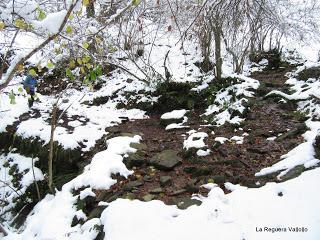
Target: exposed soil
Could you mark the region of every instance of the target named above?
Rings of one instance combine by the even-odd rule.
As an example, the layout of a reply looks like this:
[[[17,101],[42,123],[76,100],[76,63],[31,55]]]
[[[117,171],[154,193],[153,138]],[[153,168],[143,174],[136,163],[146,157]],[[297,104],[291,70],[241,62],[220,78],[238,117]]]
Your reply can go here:
[[[249,101],[249,110],[245,117],[246,119],[241,126],[226,125],[219,127],[206,126],[200,116],[200,110],[195,109],[187,124],[191,129],[176,129],[172,131],[167,131],[160,124],[160,115],[151,115],[149,119],[131,121],[112,128],[106,129],[116,136],[125,133],[132,133],[142,136],[142,143],[146,145],[145,149],[140,151],[148,163],[140,167],[133,167],[135,173],[127,179],[117,176],[118,182],[109,191],[98,191],[98,199],[108,201],[113,200],[112,195],[129,198],[143,199],[151,191],[160,187],[160,176],[171,176],[173,185],[164,187],[161,193],[151,194],[156,199],[160,199],[168,204],[175,204],[195,193],[205,194],[205,190],[199,187],[204,183],[214,182],[227,192],[223,184],[229,182],[250,187],[260,187],[268,181],[277,181],[276,174],[260,178],[253,176],[256,172],[279,161],[281,156],[289,151],[303,141],[302,137],[294,131],[293,135],[287,133],[293,130],[303,128],[303,118],[293,113],[295,109],[295,103],[282,103],[278,97],[266,98],[265,94],[275,89],[286,92],[287,88],[284,84],[286,80],[285,73],[292,69],[280,69],[254,73],[251,77],[261,82],[261,86],[257,91],[256,96]],[[183,141],[187,131],[193,129],[208,133],[209,137],[205,141],[208,147],[213,152],[208,157],[197,157],[195,153],[183,151]],[[157,170],[149,166],[148,161],[156,154],[167,149],[179,151],[179,156],[183,158],[183,163],[170,171]],[[245,136],[243,144],[237,144],[233,142],[227,142],[221,145],[216,144],[214,139],[219,136],[223,137],[242,136],[243,132],[250,135]],[[126,183],[141,180],[143,185],[126,191],[122,188]],[[274,141],[266,140],[270,137],[278,136],[280,134],[285,134],[283,141],[279,138]],[[205,170],[199,174],[193,174],[198,169]]]

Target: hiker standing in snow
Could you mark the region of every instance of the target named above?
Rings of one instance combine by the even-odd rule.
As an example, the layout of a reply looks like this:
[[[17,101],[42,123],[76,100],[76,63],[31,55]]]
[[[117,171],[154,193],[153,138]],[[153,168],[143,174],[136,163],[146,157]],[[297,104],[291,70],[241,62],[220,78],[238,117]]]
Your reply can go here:
[[[30,74],[29,73],[23,83],[24,88],[28,94],[30,94],[31,97],[28,100],[29,107],[30,109],[33,105],[35,93],[36,88],[37,84],[37,81],[33,75]]]

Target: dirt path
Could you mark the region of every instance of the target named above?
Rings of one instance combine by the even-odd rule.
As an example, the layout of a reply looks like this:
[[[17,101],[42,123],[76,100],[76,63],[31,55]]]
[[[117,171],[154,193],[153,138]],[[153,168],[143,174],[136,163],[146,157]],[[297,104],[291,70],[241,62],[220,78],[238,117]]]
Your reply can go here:
[[[256,94],[249,102],[250,109],[246,116],[241,128],[228,125],[218,127],[203,127],[204,122],[199,118],[200,110],[195,110],[187,123],[191,129],[206,132],[209,136],[205,142],[212,152],[208,157],[198,157],[194,154],[186,154],[182,151],[184,135],[188,130],[182,129],[167,132],[160,124],[160,115],[151,115],[149,119],[127,122],[117,127],[109,128],[112,137],[130,133],[142,136],[142,144],[136,147],[140,148],[137,157],[142,161],[141,166],[133,167],[135,174],[126,179],[116,176],[118,183],[109,190],[98,192],[98,201],[111,201],[117,197],[146,200],[159,199],[168,204],[180,204],[182,208],[186,207],[190,204],[198,204],[190,201],[190,196],[195,193],[205,194],[205,190],[199,187],[206,182],[216,182],[223,190],[225,181],[251,187],[258,187],[269,181],[276,181],[275,175],[257,179],[254,174],[263,168],[278,162],[281,156],[303,141],[300,133],[303,128],[303,118],[295,112],[295,105],[291,103],[281,103],[279,98],[264,98],[265,94],[273,90],[288,91],[284,84],[286,80],[285,73],[292,69],[280,69],[266,72],[254,73],[251,77],[260,81],[261,85]],[[150,158],[165,150],[173,150],[179,152],[179,156],[183,159],[182,164],[169,171],[157,170],[149,165]],[[218,146],[214,139],[219,136],[230,138],[235,135],[240,136],[244,133],[249,133],[244,139],[243,144],[236,144],[230,141]],[[275,141],[267,140],[267,138],[279,136],[279,133],[283,135]],[[215,134],[211,134],[213,130]]]

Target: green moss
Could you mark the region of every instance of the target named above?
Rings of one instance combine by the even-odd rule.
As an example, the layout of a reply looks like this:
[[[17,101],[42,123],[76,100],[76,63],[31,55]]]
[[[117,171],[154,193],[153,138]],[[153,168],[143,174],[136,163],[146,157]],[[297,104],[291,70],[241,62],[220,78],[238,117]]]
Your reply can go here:
[[[171,111],[177,109],[191,109],[195,107],[198,97],[196,93],[190,90],[196,85],[192,83],[185,83],[167,82],[163,82],[158,84],[156,94],[160,97],[155,105],[155,109],[160,112]]]

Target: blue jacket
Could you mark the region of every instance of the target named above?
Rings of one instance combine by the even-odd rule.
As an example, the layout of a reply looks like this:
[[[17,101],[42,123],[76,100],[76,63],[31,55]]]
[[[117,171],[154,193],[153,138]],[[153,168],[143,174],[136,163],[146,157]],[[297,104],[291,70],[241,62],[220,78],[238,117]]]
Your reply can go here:
[[[28,75],[25,80],[24,79],[23,85],[25,89],[28,88],[30,89],[30,92],[35,92],[35,88],[37,85],[37,80],[33,77],[30,75]]]

